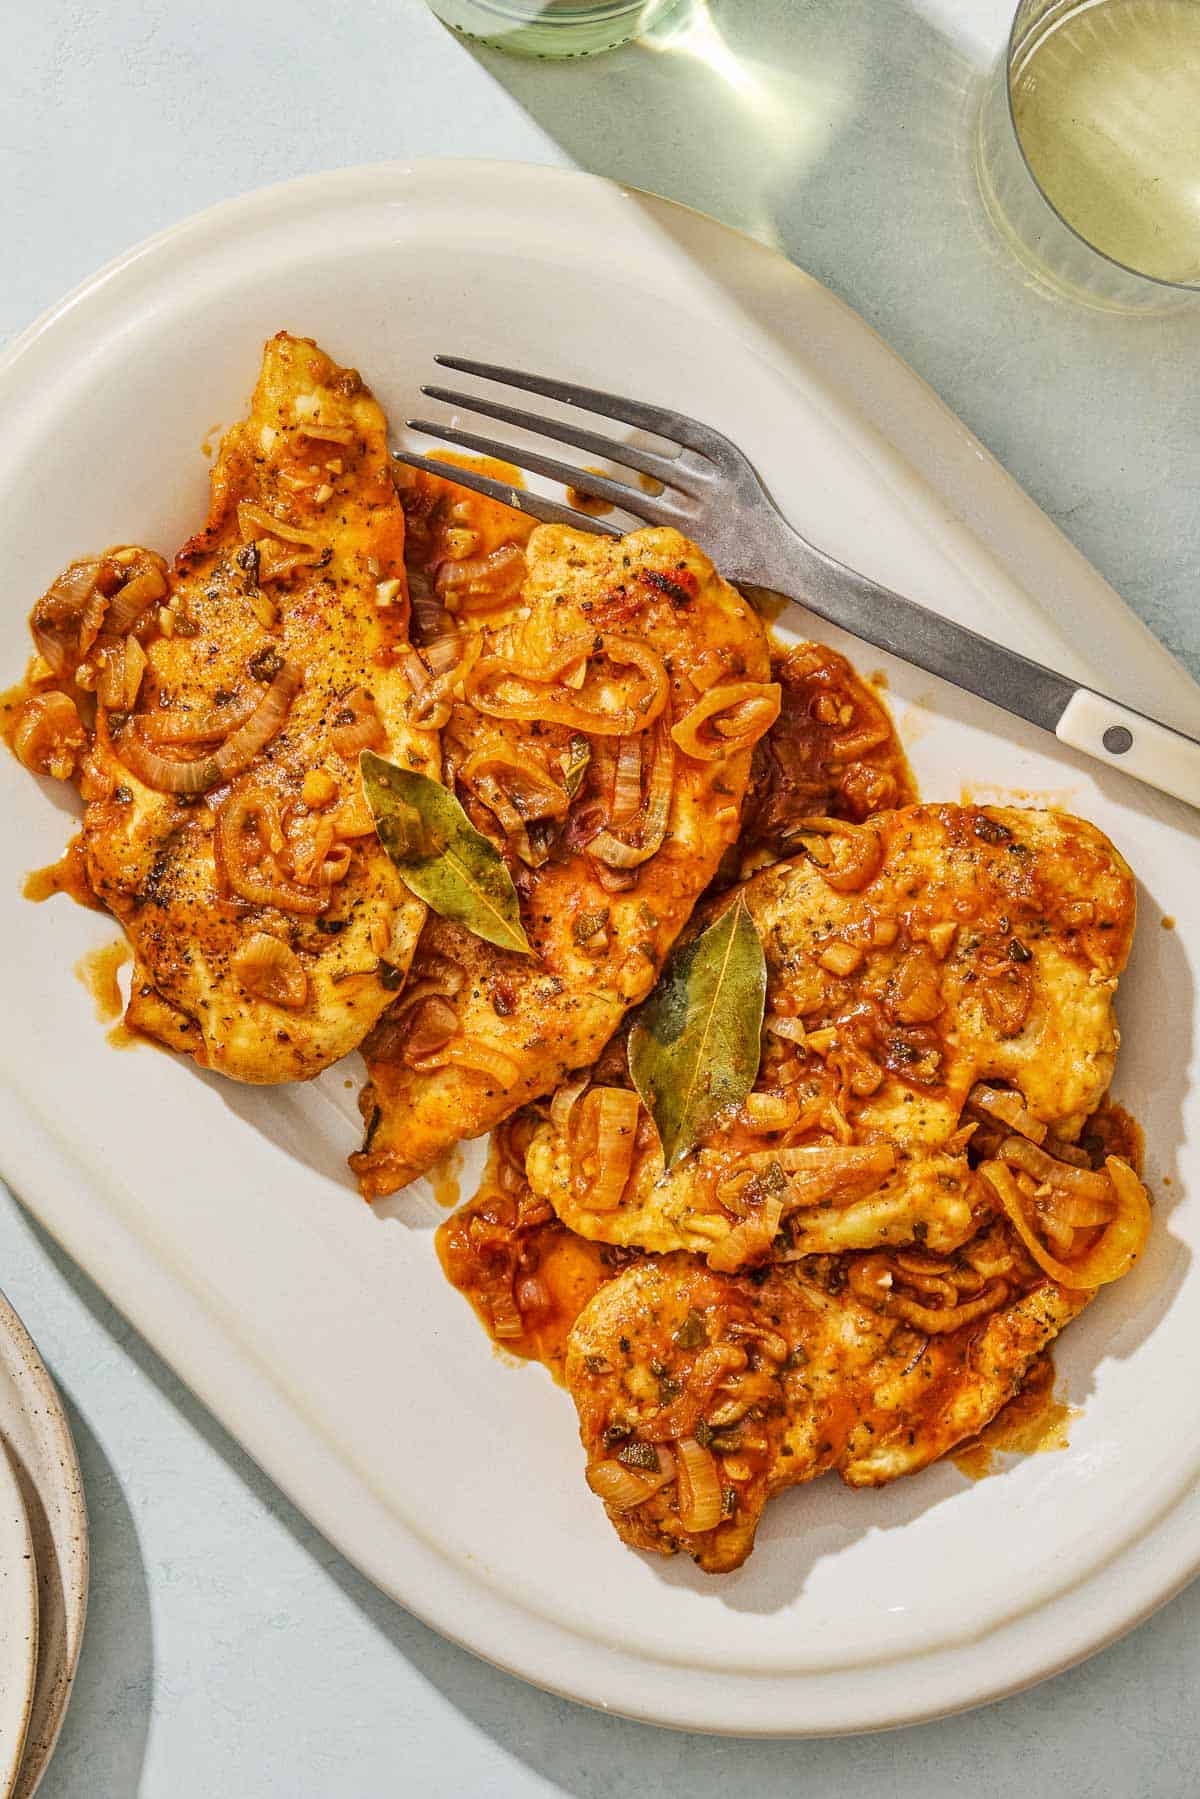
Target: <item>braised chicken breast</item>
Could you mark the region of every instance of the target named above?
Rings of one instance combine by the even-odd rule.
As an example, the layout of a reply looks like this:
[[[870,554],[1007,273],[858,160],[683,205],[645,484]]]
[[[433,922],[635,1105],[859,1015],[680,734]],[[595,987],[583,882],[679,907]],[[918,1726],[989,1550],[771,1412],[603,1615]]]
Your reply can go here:
[[[362,1097],[367,1141],[351,1163],[368,1198],[394,1191],[425,1170],[453,1142],[482,1134],[525,1102],[556,1087],[569,1072],[593,1061],[625,1015],[652,987],[663,960],[737,833],[753,746],[779,711],[763,627],[702,553],[672,530],[647,529],[618,541],[545,525],[529,537],[521,608],[498,629],[479,628],[456,664],[458,691],[443,728],[445,773],[476,827],[499,846],[512,873],[532,954],[495,948],[456,923],[430,916],[405,993],[363,1046],[371,1079]]]
[[[589,1482],[625,1543],[669,1555],[683,1549],[708,1573],[728,1572],[749,1555],[763,1507],[772,1495],[835,1468],[850,1487],[876,1486],[921,1469],[982,1428],[1018,1391],[1032,1363],[1093,1294],[1065,1289],[1046,1279],[1005,1226],[995,1225],[968,1244],[947,1264],[921,1254],[894,1261],[894,1283],[881,1303],[878,1282],[861,1276],[871,1257],[771,1268],[764,1279],[715,1274],[692,1256],[647,1257],[600,1288],[576,1322],[566,1358],[566,1381],[579,1412]],[[922,1281],[937,1278],[958,1302],[935,1314],[923,1303]]]
[[[1070,1144],[1111,1083],[1117,1042],[1112,997],[1129,952],[1135,913],[1134,879],[1113,846],[1091,825],[1062,813],[920,805],[878,814],[863,824],[813,819],[802,829],[807,855],[768,867],[718,904],[743,896],[765,952],[768,986],[762,1058],[756,1086],[737,1113],[719,1118],[693,1153],[666,1173],[655,1125],[637,1103],[617,1057],[534,1132],[526,1161],[531,1186],[574,1231],[600,1241],[658,1252],[692,1249],[718,1269],[814,1253],[916,1243],[943,1254],[965,1243],[996,1208],[995,1194],[972,1172],[967,1145],[985,1120]],[[595,1134],[578,1109],[588,1106],[625,1124],[606,1133],[609,1150],[602,1180],[590,1155]]]
[[[359,787],[358,755],[366,746],[437,778],[438,734],[423,723],[406,664],[408,619],[403,514],[391,477],[384,414],[355,371],[338,367],[313,342],[281,334],[268,343],[249,415],[226,435],[214,468],[209,521],[169,568],[155,554],[129,548],[71,568],[36,607],[31,624],[44,660],[43,691],[27,702],[27,762],[47,767],[51,745],[37,743],[38,713],[70,710],[75,742],[58,756],[62,773],[81,772],[84,853],[91,888],[129,933],[136,957],[127,1023],[239,1081],[278,1082],[307,1078],[357,1046],[392,1000],[404,979],[425,914],[383,852]]]
[[[1020,1392],[1033,1369],[1048,1391],[1045,1350],[1100,1286],[1123,1277],[1142,1253],[1150,1225],[1149,1199],[1136,1171],[1141,1139],[1126,1114],[1106,1103],[1088,1120],[1086,1143],[1067,1163],[1010,1130],[974,1153],[981,1182],[998,1184],[1004,1211],[948,1256],[912,1248],[815,1256],[735,1274],[720,1274],[686,1251],[658,1256],[588,1240],[568,1229],[530,1187],[523,1168],[538,1112],[529,1108],[500,1127],[479,1193],[440,1227],[437,1247],[447,1277],[470,1301],[497,1345],[542,1363],[569,1388],[578,1408],[590,1483],[629,1545],[670,1554],[683,1548],[708,1572],[728,1572],[749,1555],[762,1507],[772,1494],[835,1468],[852,1487],[876,1486],[921,1469],[980,1432]]]

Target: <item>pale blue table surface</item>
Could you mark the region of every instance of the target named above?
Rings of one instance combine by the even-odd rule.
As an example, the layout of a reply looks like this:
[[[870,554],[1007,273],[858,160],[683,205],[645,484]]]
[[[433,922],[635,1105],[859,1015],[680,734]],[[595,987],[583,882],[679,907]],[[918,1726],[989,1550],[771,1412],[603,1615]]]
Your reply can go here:
[[[581,167],[668,193],[776,243],[855,306],[925,376],[1168,643],[1200,674],[1197,315],[1167,321],[1100,318],[1042,299],[1007,260],[958,226],[963,94],[1002,38],[1004,0],[713,0],[713,18],[735,62],[764,66],[794,101],[794,128],[780,134],[744,110],[719,56],[634,49],[560,68],[470,52],[413,0],[8,0],[0,81],[0,230],[8,247],[0,293],[0,341],[128,244],[194,210],[265,182],[350,163],[437,154],[499,156]],[[375,1799],[376,1794],[650,1796],[858,1799],[867,1790],[920,1799],[956,1794],[1181,1799],[1200,1788],[1200,1586],[1190,1589],[1124,1642],[1033,1692],[954,1720],[869,1739],[757,1744],[679,1735],[604,1717],[537,1692],[447,1644],[368,1586],[302,1519],[98,1293],[0,1188],[0,1282],[36,1337],[70,1404],[93,1523],[91,1610],[78,1683],[44,1799]]]

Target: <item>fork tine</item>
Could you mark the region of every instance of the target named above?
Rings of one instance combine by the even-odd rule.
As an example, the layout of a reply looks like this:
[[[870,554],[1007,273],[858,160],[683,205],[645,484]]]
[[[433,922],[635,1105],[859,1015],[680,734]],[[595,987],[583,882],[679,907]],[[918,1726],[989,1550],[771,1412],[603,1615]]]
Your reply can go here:
[[[451,481],[546,523],[567,525],[598,535],[621,537],[621,530],[591,516],[537,494],[436,459],[402,451],[391,450],[393,460]]]
[[[436,355],[433,360],[441,366],[530,392],[622,422],[674,442],[716,461],[735,447],[722,434],[690,417],[637,400],[492,364],[444,355]]]
[[[682,479],[678,459],[627,444],[606,434],[594,432],[580,426],[498,403],[482,397],[432,385],[421,387],[422,394],[462,410],[479,414],[601,457],[664,482],[687,487],[686,479]]]
[[[652,524],[678,524],[685,516],[685,510],[672,500],[646,495],[626,484],[580,469],[551,457],[453,427],[410,418],[406,423],[411,430],[448,441],[476,453],[508,460],[526,470],[620,507]]]

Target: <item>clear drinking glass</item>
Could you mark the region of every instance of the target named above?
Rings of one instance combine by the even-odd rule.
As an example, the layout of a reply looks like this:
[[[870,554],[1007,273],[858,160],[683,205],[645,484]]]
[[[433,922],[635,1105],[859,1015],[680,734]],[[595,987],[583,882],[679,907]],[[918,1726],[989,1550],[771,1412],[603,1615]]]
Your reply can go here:
[[[1116,311],[1162,311],[1200,301],[1200,0],[1021,0],[1005,51],[988,81],[978,117],[975,157],[980,190],[993,223],[1040,280],[1065,296]]]
[[[689,0],[429,0],[434,13],[453,29],[500,49],[535,57],[558,58],[588,55],[614,47],[640,35],[686,4]]]

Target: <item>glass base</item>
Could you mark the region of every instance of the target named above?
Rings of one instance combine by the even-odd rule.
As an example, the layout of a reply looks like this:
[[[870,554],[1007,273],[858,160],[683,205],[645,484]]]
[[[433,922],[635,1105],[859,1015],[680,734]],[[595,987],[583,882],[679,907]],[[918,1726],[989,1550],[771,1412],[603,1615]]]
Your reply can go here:
[[[1161,314],[1195,306],[1200,299],[1199,289],[1179,286],[1130,270],[1093,247],[1065,222],[1043,194],[1028,165],[1018,139],[1010,107],[1007,60],[1002,56],[984,85],[974,133],[974,166],[981,198],[991,225],[1042,289],[1056,297],[1103,311],[1130,314]]]
[[[558,59],[598,54],[632,40],[690,2],[687,0],[579,0],[429,0],[434,13],[457,33],[488,46],[528,57]]]

